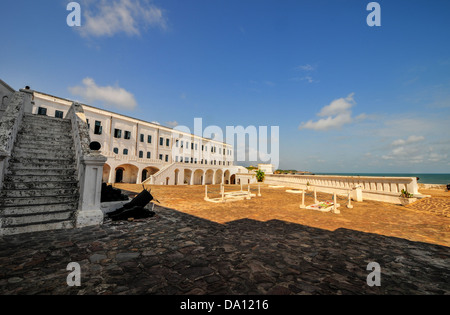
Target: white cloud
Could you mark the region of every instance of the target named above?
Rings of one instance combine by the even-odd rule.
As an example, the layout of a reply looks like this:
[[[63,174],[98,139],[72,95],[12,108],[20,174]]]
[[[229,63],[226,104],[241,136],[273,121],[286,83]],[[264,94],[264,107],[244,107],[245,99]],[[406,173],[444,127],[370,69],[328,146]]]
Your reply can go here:
[[[82,82],[82,86],[69,87],[69,91],[74,95],[80,96],[86,100],[86,101],[91,103],[99,101],[103,103],[107,106],[112,106],[116,107],[130,110],[134,109],[137,105],[134,95],[124,89],[117,86],[113,87],[114,86],[98,86],[92,78],[85,78]]]
[[[398,139],[392,142],[393,147],[394,146],[405,145],[414,143],[422,141],[426,138],[422,136],[417,136],[413,135],[409,137],[406,140],[402,139]]]
[[[304,71],[308,72],[316,70],[315,69],[315,67],[309,64],[304,65],[298,66],[295,69],[299,71]]]
[[[320,131],[325,131],[331,129],[338,129],[347,124],[351,123],[356,119],[352,117],[352,107],[357,104],[354,100],[354,93],[351,93],[345,98],[336,99],[326,106],[321,109],[317,116],[322,117],[326,117],[328,118],[323,118],[317,121],[313,121],[303,122],[299,127],[299,129],[310,129]],[[362,114],[358,116],[357,115],[356,120],[361,120],[365,119],[368,115]]]
[[[351,93],[350,95],[345,98],[342,98],[335,100],[328,105],[322,108],[322,109],[318,115],[318,116],[322,117],[327,116],[333,116],[348,113],[350,112],[350,110],[355,103],[353,96],[354,96],[354,93]]]
[[[174,128],[180,124],[176,121],[170,121],[165,123],[170,127]]]
[[[163,29],[167,28],[166,18],[161,9],[153,5],[148,1],[140,0],[124,0],[108,1],[104,0],[98,1],[86,0],[83,6],[84,18],[80,32],[83,37],[100,37],[104,36],[111,37],[119,33],[124,33],[129,36],[133,36],[140,35],[141,30],[151,26]]]

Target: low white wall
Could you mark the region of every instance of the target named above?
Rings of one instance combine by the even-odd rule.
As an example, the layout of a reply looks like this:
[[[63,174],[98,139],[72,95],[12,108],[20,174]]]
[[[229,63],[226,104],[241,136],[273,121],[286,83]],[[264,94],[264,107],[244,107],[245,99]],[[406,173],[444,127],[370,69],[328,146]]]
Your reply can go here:
[[[349,176],[307,175],[274,175],[266,174],[264,183],[274,185],[280,185],[288,187],[313,190],[314,186],[318,192],[331,193],[336,193],[340,195],[347,195],[350,191],[355,192],[354,189],[358,186],[362,187],[363,199],[380,201],[392,203],[400,203],[399,197],[403,188],[418,198],[425,197],[419,193],[418,188],[417,178],[413,177],[381,177]]]

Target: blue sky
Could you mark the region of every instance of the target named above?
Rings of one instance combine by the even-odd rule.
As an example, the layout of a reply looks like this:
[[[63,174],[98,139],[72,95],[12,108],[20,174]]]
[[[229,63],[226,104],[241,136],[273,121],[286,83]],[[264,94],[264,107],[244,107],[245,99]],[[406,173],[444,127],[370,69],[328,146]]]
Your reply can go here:
[[[81,7],[81,27],[69,27],[66,22],[68,1],[17,1],[2,1],[0,65],[0,77],[16,89],[29,85],[34,89],[165,125],[182,125],[193,128],[194,118],[203,118],[203,125],[232,126],[280,126],[280,168],[325,172],[417,172],[450,173],[449,119],[450,115],[450,1],[378,1],[381,8],[381,27],[369,27],[366,22],[368,1],[356,0],[310,1],[220,0],[154,0],[77,1]]]

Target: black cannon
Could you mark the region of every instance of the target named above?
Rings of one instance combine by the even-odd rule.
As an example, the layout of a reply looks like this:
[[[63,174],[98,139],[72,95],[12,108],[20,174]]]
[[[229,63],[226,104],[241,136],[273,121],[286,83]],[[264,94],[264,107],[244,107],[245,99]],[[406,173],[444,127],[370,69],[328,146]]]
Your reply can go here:
[[[148,191],[144,188],[142,192],[140,193],[133,199],[122,207],[108,214],[108,217],[112,219],[112,221],[127,220],[130,218],[139,219],[153,217],[156,213],[145,208],[153,200],[159,203],[159,201],[152,196],[149,189]]]
[[[447,191],[450,191],[450,184],[447,184]]]

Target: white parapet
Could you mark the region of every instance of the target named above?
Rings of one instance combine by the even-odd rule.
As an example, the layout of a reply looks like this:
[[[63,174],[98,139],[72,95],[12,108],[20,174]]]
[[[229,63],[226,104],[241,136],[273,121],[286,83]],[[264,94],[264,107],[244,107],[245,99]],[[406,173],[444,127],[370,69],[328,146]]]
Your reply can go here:
[[[351,195],[353,200],[360,202],[366,199],[371,200],[393,203],[400,203],[400,195],[403,188],[418,198],[427,197],[420,194],[418,188],[417,178],[413,177],[382,177],[360,176],[345,176],[323,175],[274,175],[268,174],[265,178],[265,183],[271,185],[282,185],[287,187],[305,189],[309,187],[314,187],[318,192],[331,193],[336,193],[339,195],[347,196],[351,189]]]

